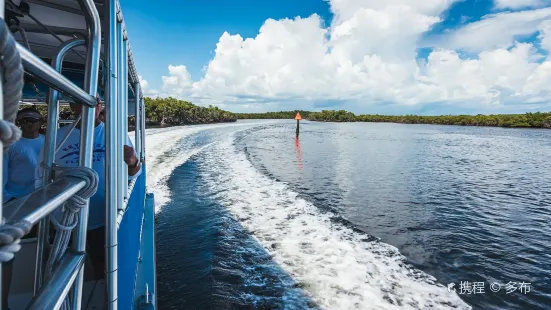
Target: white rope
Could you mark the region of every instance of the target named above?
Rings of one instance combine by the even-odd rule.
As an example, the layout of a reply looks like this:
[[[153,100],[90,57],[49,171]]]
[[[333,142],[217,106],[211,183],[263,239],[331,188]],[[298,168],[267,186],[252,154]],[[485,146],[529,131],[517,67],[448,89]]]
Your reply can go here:
[[[3,94],[3,118],[0,122],[0,140],[3,144],[3,152],[7,151],[11,145],[21,137],[21,130],[15,126],[14,122],[18,111],[24,83],[23,77],[24,73],[20,56],[17,50],[15,41],[8,27],[3,20],[0,23],[0,73],[3,78],[2,82]],[[0,263],[10,261],[21,248],[19,244],[21,238],[31,230],[32,224],[26,221],[21,221],[12,225],[5,224],[3,219],[0,228]]]
[[[21,238],[28,233],[29,233],[32,227],[32,223],[25,221],[21,221],[11,225],[7,224],[3,224],[0,228],[0,262],[3,263],[7,262],[13,259],[14,255],[19,251],[21,247],[19,243]]]
[[[87,199],[91,197],[96,193],[98,185],[98,175],[93,169],[85,167],[68,168],[64,167],[53,167],[53,169],[63,171],[55,178],[72,177],[82,178],[86,183],[85,187],[66,201],[62,208],[62,214],[59,220],[54,216],[50,216],[51,221],[55,227],[56,232],[46,265],[44,276],[46,280],[52,275],[55,268],[59,263],[67,250],[71,236],[72,230],[77,226],[79,217],[79,211],[86,206]],[[68,294],[61,307],[62,310],[66,310],[70,309],[70,294]]]
[[[46,267],[45,274],[46,278],[50,276],[54,268],[58,264],[66,250],[68,245],[72,230],[78,223],[78,212],[84,207],[87,200],[97,192],[98,180],[98,175],[93,169],[84,167],[69,168],[61,167],[55,167],[54,170],[60,170],[63,172],[55,178],[72,177],[82,178],[86,183],[86,186],[68,200],[62,207],[62,214],[59,220],[52,216],[50,218],[57,231],[55,236],[54,241]]]
[[[21,130],[15,126],[14,122],[18,111],[24,83],[24,72],[20,56],[17,50],[15,40],[11,34],[8,27],[3,20],[0,23],[0,72],[3,78],[2,84],[3,88],[3,118],[0,122],[0,140],[3,144],[3,148],[4,152],[8,150],[11,145],[21,137]]]

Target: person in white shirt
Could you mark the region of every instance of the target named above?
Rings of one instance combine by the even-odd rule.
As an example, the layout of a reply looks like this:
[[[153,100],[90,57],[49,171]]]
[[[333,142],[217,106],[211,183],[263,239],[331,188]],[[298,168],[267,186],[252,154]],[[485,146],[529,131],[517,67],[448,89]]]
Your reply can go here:
[[[26,196],[34,191],[34,175],[33,173],[36,168],[40,151],[44,143],[44,136],[38,133],[42,123],[42,116],[35,108],[29,107],[19,111],[16,118],[16,122],[22,131],[22,137],[10,147],[4,155],[3,164],[3,197],[4,203]],[[8,298],[13,268],[13,260],[8,261],[2,269],[2,307],[8,310]],[[33,227],[30,233],[23,238],[31,238],[36,236],[36,227]]]
[[[99,103],[95,111],[95,122],[92,167],[98,174],[99,180],[96,194],[90,198],[87,239],[86,245],[88,254],[91,260],[94,271],[94,278],[97,280],[102,279],[105,268],[105,177],[105,125],[99,116],[102,107]],[[67,167],[77,167],[79,160],[80,132],[80,124],[78,124],[55,155],[55,163],[60,166]],[[141,165],[133,148],[132,143],[128,137],[124,147],[124,161],[128,166],[128,179],[137,178],[141,173]],[[56,140],[58,144],[67,134],[70,126],[66,126],[58,129]],[[42,185],[43,167],[37,166],[35,179],[37,187]],[[77,116],[81,114],[82,108],[80,104],[71,103],[70,107]],[[39,162],[42,161],[43,155],[41,151]]]
[[[12,145],[4,156],[3,167],[3,199],[4,203],[11,200],[25,196],[34,191],[34,172],[37,165],[38,157],[44,141],[44,136],[38,133],[42,123],[42,115],[34,108],[26,108],[19,111],[16,120],[22,131],[22,137]]]

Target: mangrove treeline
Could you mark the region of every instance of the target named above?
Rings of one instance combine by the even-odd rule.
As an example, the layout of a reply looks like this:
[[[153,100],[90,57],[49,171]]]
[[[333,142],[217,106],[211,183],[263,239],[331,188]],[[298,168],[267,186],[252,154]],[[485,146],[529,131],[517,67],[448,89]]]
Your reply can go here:
[[[146,124],[156,126],[172,126],[177,125],[200,124],[224,122],[234,122],[238,119],[235,114],[227,111],[222,110],[214,106],[204,107],[195,105],[190,102],[176,99],[171,97],[167,98],[151,98],[145,97]]]
[[[205,107],[195,105],[189,102],[172,98],[151,98],[145,97],[146,127],[157,126],[170,126],[213,123],[224,122],[234,122],[238,119],[235,114],[218,108],[213,106]],[[71,120],[76,118],[68,106],[60,106],[60,120]],[[47,106],[42,105],[40,106],[35,106],[43,116],[46,121],[47,117]],[[134,130],[135,118],[132,116],[128,118],[129,130]],[[22,109],[31,105],[22,104],[20,107]]]
[[[356,115],[353,113],[342,110],[337,111],[331,110],[324,110],[320,112],[299,111],[303,119],[307,119],[313,121],[338,122],[386,122],[410,124],[430,124],[451,125],[474,126],[518,127],[547,128],[551,128],[551,113],[546,112],[541,114],[541,112],[520,114],[470,115],[450,115],[432,116],[404,115],[398,116],[370,114]],[[283,111],[281,112],[257,113],[240,113],[236,114],[238,119],[293,119],[298,111]]]

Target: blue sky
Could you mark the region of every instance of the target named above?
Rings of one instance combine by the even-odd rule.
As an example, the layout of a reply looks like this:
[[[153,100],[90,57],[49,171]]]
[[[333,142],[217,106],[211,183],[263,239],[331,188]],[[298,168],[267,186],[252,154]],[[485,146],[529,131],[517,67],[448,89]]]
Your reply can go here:
[[[173,96],[200,104],[214,104],[232,111],[265,111],[298,106],[309,109],[344,108],[358,113],[377,112],[393,114],[410,113],[430,114],[449,113],[501,113],[549,109],[550,92],[542,88],[544,82],[533,78],[544,79],[551,75],[543,65],[548,54],[542,29],[546,26],[548,0],[436,0],[445,4],[427,8],[425,0],[414,1],[389,0],[389,6],[373,1],[341,0],[337,1],[307,0],[254,1],[250,0],[218,1],[170,1],[120,0],[139,74],[147,81],[147,88],[152,95]],[[357,68],[349,73],[350,79],[363,84],[349,86],[329,79],[309,84],[324,74],[314,73],[323,62],[309,63],[320,52],[331,58],[332,67],[325,72],[329,76],[334,75],[351,62]],[[502,72],[494,65],[496,57],[503,57],[503,67],[526,60],[526,66],[517,70],[525,75],[522,83],[515,72]],[[476,73],[464,74],[465,82],[451,81],[449,70],[460,72],[471,70],[471,60],[479,61]],[[304,88],[296,81],[282,86],[281,77],[286,75],[303,77]],[[339,28],[348,31],[344,43],[332,31]],[[251,38],[248,46],[229,44],[238,40],[237,35],[244,39]],[[518,42],[531,44],[531,53],[519,51]],[[309,41],[318,31],[326,30],[325,39]],[[459,56],[457,67],[449,68],[449,57]],[[477,90],[477,84],[468,85],[475,78],[481,78],[484,89]],[[387,73],[392,76],[391,83],[379,77]],[[420,31],[409,34],[409,29],[427,26]],[[264,26],[264,38],[258,39],[259,29]],[[405,12],[389,7],[398,3]],[[418,70],[426,72],[426,77],[417,77]],[[227,43],[215,53],[218,42]],[[320,50],[310,50],[310,46],[319,44]],[[420,63],[416,69],[409,66],[415,61]],[[409,50],[414,54],[413,59],[406,58]],[[267,19],[274,19],[277,23],[265,24]],[[410,71],[404,75],[396,66]],[[377,33],[389,33],[377,39]],[[288,56],[284,59],[277,59],[282,53]],[[477,31],[483,25],[487,32]],[[292,19],[286,23],[280,21],[285,18]],[[269,66],[273,60],[279,65]],[[266,70],[258,67],[266,63]],[[506,56],[499,48],[511,54]],[[316,13],[320,19],[311,18]],[[380,26],[389,21],[390,26]],[[340,47],[343,52],[334,53]],[[352,58],[343,59],[344,54]],[[270,54],[275,49],[278,54]]]
[[[134,57],[141,75],[148,80],[152,87],[161,87],[161,79],[151,79],[167,74],[167,67],[171,64],[185,64],[193,77],[198,78],[203,75],[202,69],[213,58],[213,51],[221,35],[226,31],[232,34],[238,33],[245,37],[254,37],[266,19],[271,18],[275,19],[290,18],[297,16],[306,17],[316,13],[328,21],[332,18],[328,3],[322,0],[280,0],[276,1],[252,0],[214,1],[210,0],[192,1],[188,0],[184,1],[173,0],[163,1],[161,6],[156,1],[140,0],[121,0],[126,24],[130,34]]]

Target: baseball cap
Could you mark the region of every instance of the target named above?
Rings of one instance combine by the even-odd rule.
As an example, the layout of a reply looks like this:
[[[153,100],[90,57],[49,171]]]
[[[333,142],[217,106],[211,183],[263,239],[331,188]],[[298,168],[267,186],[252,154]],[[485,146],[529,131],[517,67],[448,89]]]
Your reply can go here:
[[[19,121],[27,118],[39,120],[43,118],[42,117],[41,115],[38,111],[28,110],[23,110],[18,113],[17,118],[16,120]]]

